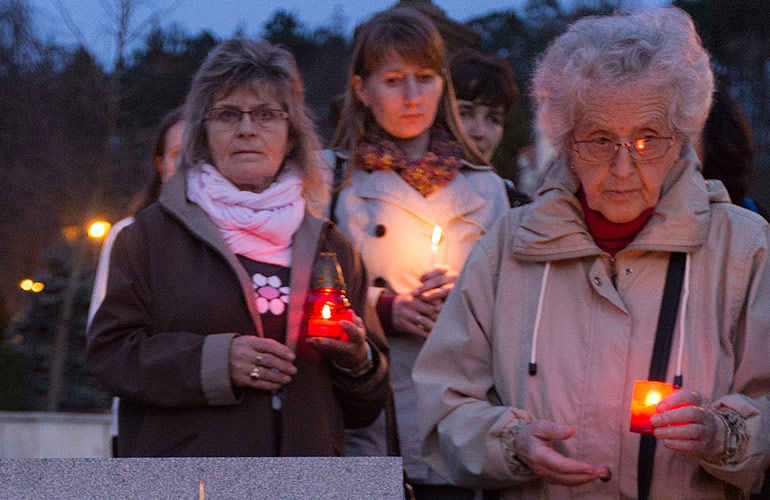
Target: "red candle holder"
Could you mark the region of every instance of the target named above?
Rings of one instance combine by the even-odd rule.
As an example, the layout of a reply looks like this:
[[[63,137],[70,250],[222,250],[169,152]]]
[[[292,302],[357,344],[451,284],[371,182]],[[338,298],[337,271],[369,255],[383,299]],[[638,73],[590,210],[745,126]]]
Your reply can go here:
[[[349,303],[343,292],[337,289],[327,288],[310,290],[304,306],[304,312],[308,319],[308,337],[324,337],[342,340],[347,340],[347,335],[338,324],[340,320],[353,321],[353,312],[349,307]]]
[[[322,252],[314,267],[310,289],[303,307],[304,313],[308,320],[307,337],[324,337],[347,341],[348,337],[339,325],[340,320],[352,321],[354,314],[346,297],[344,281],[340,267],[336,259],[336,254],[329,252]]]
[[[631,414],[630,431],[642,434],[653,434],[654,430],[650,422],[650,418],[657,413],[657,405],[661,400],[675,391],[674,385],[668,383],[655,381],[638,380],[634,382],[633,395],[631,403]]]

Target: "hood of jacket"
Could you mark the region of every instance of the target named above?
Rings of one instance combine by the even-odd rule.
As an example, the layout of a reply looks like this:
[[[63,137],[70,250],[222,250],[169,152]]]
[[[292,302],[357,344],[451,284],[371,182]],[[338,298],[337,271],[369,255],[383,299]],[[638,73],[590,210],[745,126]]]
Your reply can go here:
[[[534,202],[525,207],[520,224],[512,236],[513,252],[516,258],[533,261],[552,261],[601,254],[601,250],[597,247],[587,229],[581,206],[576,194],[580,187],[578,176],[569,168],[563,158],[559,158],[551,166],[547,177]],[[661,196],[648,221],[633,241],[626,249],[674,252],[693,252],[704,244],[710,222],[709,203],[730,202],[727,192],[721,182],[713,180],[705,181],[700,172],[700,163],[691,146],[685,144],[676,163],[667,174],[663,184]]]

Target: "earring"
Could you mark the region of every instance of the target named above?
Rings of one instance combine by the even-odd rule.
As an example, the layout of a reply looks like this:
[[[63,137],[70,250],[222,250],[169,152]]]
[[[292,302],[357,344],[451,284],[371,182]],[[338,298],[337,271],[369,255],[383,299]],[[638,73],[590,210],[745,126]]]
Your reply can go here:
[[[571,160],[568,165],[571,170],[574,171],[575,171],[575,167],[573,162]]]

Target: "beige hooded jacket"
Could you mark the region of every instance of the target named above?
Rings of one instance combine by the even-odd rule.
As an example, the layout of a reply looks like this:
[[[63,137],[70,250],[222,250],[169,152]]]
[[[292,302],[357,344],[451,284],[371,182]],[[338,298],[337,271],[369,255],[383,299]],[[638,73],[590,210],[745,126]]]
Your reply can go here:
[[[414,367],[413,376],[417,390],[423,456],[432,467],[458,485],[503,489],[502,499],[628,499],[637,497],[637,463],[640,435],[628,431],[633,380],[647,378],[669,256],[671,251],[689,253],[689,300],[678,309],[684,316],[684,333],[677,319],[667,379],[673,381],[681,342],[684,390],[696,390],[745,417],[746,439],[731,465],[719,466],[699,461],[657,445],[650,499],[736,499],[758,484],[770,457],[770,269],[768,265],[770,226],[757,215],[731,204],[721,183],[702,179],[692,150],[688,146],[664,182],[663,194],[649,221],[629,246],[613,258],[599,249],[588,234],[577,197],[578,179],[563,163],[555,165],[534,203],[511,211],[475,247]],[[510,444],[520,420],[546,419],[574,427],[575,435],[553,445],[568,457],[611,468],[613,478],[607,483],[596,481],[573,489],[543,483],[515,466]],[[528,366],[535,337],[537,374],[528,376]],[[502,406],[491,405],[487,394],[494,386]],[[538,308],[542,314],[536,338],[534,328]]]

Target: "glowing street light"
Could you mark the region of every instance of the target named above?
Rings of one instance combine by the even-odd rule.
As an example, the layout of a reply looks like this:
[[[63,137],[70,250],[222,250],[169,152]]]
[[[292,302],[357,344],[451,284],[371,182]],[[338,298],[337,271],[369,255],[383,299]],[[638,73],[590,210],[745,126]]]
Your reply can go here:
[[[30,279],[26,279],[21,281],[19,285],[22,290],[27,291],[31,291],[35,293],[41,292],[45,287],[44,283],[40,282],[35,282]]]
[[[99,239],[105,236],[109,230],[111,226],[109,222],[103,221],[95,221],[90,225],[88,229],[88,236],[95,239]]]

